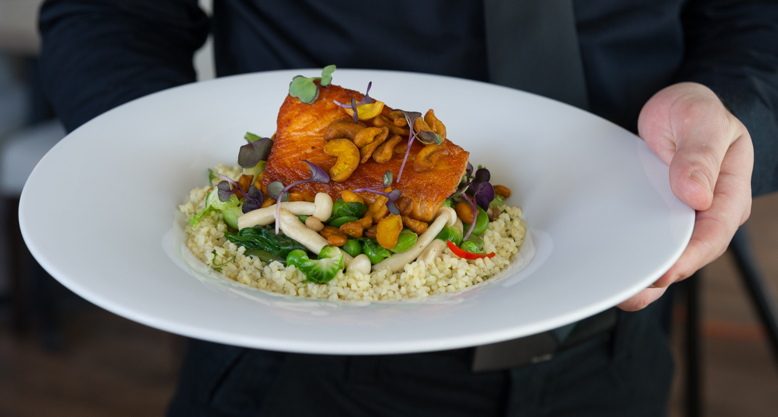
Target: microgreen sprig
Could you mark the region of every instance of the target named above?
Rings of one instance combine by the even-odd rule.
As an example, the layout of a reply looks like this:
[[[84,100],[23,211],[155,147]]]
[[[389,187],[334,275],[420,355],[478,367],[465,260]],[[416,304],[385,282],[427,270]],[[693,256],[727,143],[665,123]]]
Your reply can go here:
[[[266,160],[270,152],[273,143],[272,139],[259,136],[247,131],[244,137],[248,142],[240,147],[238,157],[238,164],[244,168],[251,168],[261,161]]]
[[[406,149],[397,177],[396,182],[399,183],[400,181],[409,156],[413,141],[417,137],[413,127],[415,120],[421,116],[421,112],[414,112],[402,111],[409,127],[409,136]]]
[[[293,187],[308,183],[321,183],[325,184],[330,182],[330,176],[320,167],[307,160],[302,160],[307,164],[311,174],[309,178],[293,182],[286,186],[279,192],[276,200],[275,219],[275,233],[278,234],[280,225],[280,211],[281,203],[286,193]]]
[[[342,103],[336,100],[333,100],[333,103],[342,108],[351,108],[353,113],[354,122],[356,123],[359,121],[358,114],[358,106],[366,104],[370,104],[375,102],[376,100],[369,96],[369,93],[372,86],[372,81],[369,81],[365,92],[362,99],[358,102],[352,97],[349,103]]]
[[[290,83],[289,88],[289,95],[298,98],[302,103],[311,104],[318,98],[319,92],[319,87],[325,87],[331,84],[333,71],[337,70],[335,65],[327,65],[322,70],[320,77],[305,77],[301,75],[294,76]]]

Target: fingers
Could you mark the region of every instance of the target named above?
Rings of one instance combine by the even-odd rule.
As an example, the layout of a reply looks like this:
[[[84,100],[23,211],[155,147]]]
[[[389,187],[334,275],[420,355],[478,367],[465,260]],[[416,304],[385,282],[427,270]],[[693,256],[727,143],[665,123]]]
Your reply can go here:
[[[679,259],[654,285],[658,287],[664,287],[688,277],[701,268],[716,259],[725,251],[738,227],[744,223],[750,214],[751,204],[751,195],[750,180],[753,161],[753,148],[747,133],[732,145],[723,161],[710,208],[705,211],[698,212],[693,233],[688,246]]]
[[[666,290],[666,288],[648,288],[643,290],[634,296],[619,304],[618,307],[625,311],[632,312],[641,310],[660,298]]]

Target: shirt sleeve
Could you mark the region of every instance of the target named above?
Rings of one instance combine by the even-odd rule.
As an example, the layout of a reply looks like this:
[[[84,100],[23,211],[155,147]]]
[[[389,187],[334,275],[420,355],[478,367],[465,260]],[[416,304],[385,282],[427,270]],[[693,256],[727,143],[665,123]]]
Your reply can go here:
[[[755,163],[752,184],[753,195],[758,195],[778,190],[778,2],[774,0],[764,1],[732,0],[690,0],[684,11],[684,23],[687,51],[680,75],[680,80],[694,81],[704,84],[714,90],[731,112],[741,120],[749,130],[755,147]]]
[[[195,81],[196,77],[192,62],[194,52],[203,44],[208,33],[208,19],[195,0],[49,0],[42,5],[39,16],[39,26],[42,42],[40,61],[42,86],[45,94],[68,131],[72,130],[96,116],[127,101],[167,88]]]

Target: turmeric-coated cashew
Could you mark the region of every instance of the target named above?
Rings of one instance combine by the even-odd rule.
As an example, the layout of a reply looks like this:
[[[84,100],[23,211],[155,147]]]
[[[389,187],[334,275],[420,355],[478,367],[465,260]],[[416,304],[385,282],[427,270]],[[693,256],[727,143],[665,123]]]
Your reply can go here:
[[[337,157],[336,163],[329,169],[329,173],[332,180],[336,182],[342,182],[349,178],[359,164],[360,158],[359,150],[355,144],[349,140],[345,139],[335,139],[326,143],[324,147],[324,152],[328,155]]]

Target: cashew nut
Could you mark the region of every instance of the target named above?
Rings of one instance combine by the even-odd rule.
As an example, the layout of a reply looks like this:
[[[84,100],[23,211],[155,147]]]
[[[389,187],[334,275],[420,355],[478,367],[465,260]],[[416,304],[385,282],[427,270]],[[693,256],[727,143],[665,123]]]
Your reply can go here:
[[[368,257],[364,254],[360,254],[353,258],[349,264],[347,268],[347,272],[358,272],[364,274],[370,273],[371,269],[371,263]]]
[[[374,271],[386,270],[393,272],[401,269],[407,264],[415,260],[428,245],[430,245],[435,238],[445,225],[451,222],[452,214],[450,210],[441,210],[435,220],[431,223],[426,232],[421,235],[414,246],[407,251],[390,256],[381,262],[373,266]],[[453,217],[456,222],[456,216],[454,212]]]
[[[338,157],[336,163],[329,169],[329,173],[333,181],[338,182],[342,182],[349,178],[354,171],[358,167],[360,160],[360,152],[356,145],[351,141],[346,139],[333,139],[325,144],[324,151],[327,155]]]
[[[390,160],[393,156],[395,147],[403,140],[403,137],[396,135],[383,142],[375,151],[372,156],[373,160],[378,163],[384,163]]]
[[[349,120],[340,120],[330,124],[325,130],[324,135],[324,139],[328,141],[329,140],[339,138],[347,138],[353,140],[356,136],[357,133],[366,127],[362,125]]]
[[[315,208],[312,215],[323,222],[326,222],[330,218],[332,211],[333,205],[333,201],[330,195],[326,193],[316,193],[314,200]]]
[[[424,116],[424,120],[429,127],[435,132],[439,134],[443,139],[446,139],[446,127],[436,116],[433,109],[429,109]]]
[[[446,243],[442,240],[438,239],[434,239],[422,252],[419,256],[418,260],[420,260],[428,264],[432,263],[443,251],[446,247]]]
[[[296,215],[283,208],[280,211],[280,217],[279,221],[281,230],[285,235],[301,244],[314,253],[318,254],[324,246],[327,246],[327,241],[322,236],[308,228],[302,223]]]
[[[360,163],[364,163],[369,160],[376,148],[384,142],[388,136],[390,130],[386,127],[368,127],[359,132],[354,139],[354,144],[360,149],[361,159]]]
[[[238,219],[238,230],[259,225],[262,226],[275,222],[275,204],[273,205],[253,210],[243,214]],[[285,202],[281,203],[281,210],[286,210],[297,215],[313,215],[315,211],[315,203],[307,202]]]
[[[442,144],[438,145],[436,144],[430,144],[421,149],[416,156],[414,160],[414,171],[419,172],[428,171],[434,168],[441,156],[448,155],[448,149]]]

